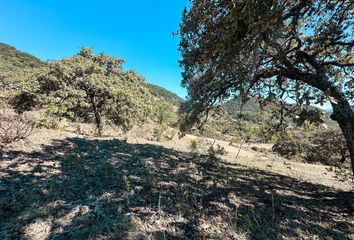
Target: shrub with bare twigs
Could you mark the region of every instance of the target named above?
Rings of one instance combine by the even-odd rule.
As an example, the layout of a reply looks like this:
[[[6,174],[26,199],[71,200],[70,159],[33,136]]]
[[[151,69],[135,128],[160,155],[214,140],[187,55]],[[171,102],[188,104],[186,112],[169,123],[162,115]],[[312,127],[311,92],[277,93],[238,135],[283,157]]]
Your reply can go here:
[[[1,110],[0,111],[0,145],[4,145],[12,142],[27,138],[30,135],[34,128],[34,123],[27,114],[18,114],[13,111],[9,109],[3,109]]]

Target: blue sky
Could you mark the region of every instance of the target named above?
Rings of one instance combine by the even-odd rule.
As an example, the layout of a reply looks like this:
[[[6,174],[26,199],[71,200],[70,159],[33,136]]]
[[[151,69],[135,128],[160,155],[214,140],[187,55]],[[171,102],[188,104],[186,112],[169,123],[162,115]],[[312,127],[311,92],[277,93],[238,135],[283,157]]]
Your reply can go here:
[[[126,59],[125,69],[134,69],[145,77],[148,82],[162,86],[184,98],[186,91],[180,87],[181,76],[177,61],[180,57],[178,51],[178,39],[173,39],[172,32],[177,31],[183,8],[188,4],[188,0],[155,0],[151,1],[141,0],[70,0],[0,0],[1,13],[0,18],[0,41],[11,45],[22,51],[32,54],[43,60],[52,59],[60,59],[75,54],[81,46],[93,47],[95,52],[102,52]]]

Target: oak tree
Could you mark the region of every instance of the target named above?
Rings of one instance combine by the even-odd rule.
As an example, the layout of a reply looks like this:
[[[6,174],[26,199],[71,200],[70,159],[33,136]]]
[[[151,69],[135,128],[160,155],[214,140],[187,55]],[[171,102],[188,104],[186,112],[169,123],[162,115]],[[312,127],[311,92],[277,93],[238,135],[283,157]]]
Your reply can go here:
[[[142,77],[133,71],[123,71],[122,66],[124,60],[103,54],[94,54],[90,48],[82,48],[80,52],[73,56],[62,60],[49,63],[49,67],[38,69],[21,89],[20,93],[15,99],[15,105],[17,109],[27,110],[34,106],[42,108],[46,108],[58,116],[64,117],[75,120],[82,120],[87,122],[94,120],[99,134],[102,134],[103,122],[104,119],[121,127],[126,131],[135,124],[143,122],[153,113],[152,104],[153,99]]]
[[[189,99],[187,125],[201,122],[213,106],[234,96],[240,96],[244,98],[254,96],[271,101],[275,100],[281,103],[295,102],[300,105],[321,104],[329,102],[333,110],[332,119],[338,122],[344,136],[351,155],[352,167],[354,172],[354,113],[353,109],[354,83],[353,75],[354,67],[353,49],[354,45],[354,1],[350,0],[233,0],[191,0],[189,9],[184,9],[182,22],[180,26],[180,50],[182,57],[180,64],[183,68],[183,76],[182,85],[188,89]]]

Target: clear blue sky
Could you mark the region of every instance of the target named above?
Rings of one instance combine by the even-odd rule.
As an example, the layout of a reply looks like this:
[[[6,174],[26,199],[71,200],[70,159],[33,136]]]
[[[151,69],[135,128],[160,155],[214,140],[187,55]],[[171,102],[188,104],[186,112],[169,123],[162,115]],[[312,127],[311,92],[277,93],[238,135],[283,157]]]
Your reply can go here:
[[[177,31],[183,8],[188,4],[188,0],[156,0],[150,1],[142,0],[38,0],[0,0],[0,41],[11,45],[22,51],[32,54],[43,60],[52,59],[60,59],[75,54],[81,46],[93,47],[95,52],[102,52],[126,59],[125,69],[134,69],[145,77],[147,81],[164,87],[184,98],[186,91],[180,85],[181,76],[177,61],[179,57],[178,49],[178,39],[173,39],[172,32]]]

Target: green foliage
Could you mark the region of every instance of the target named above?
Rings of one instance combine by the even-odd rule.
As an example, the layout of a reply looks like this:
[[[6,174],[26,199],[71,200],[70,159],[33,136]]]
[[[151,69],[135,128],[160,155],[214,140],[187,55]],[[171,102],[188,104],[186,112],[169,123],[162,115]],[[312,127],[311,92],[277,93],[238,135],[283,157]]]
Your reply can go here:
[[[155,175],[154,169],[151,166],[147,165],[145,169],[145,173],[144,178],[145,176],[145,182],[148,188],[153,188],[157,186],[157,179]]]
[[[242,141],[253,142],[265,143],[271,141],[273,136],[273,132],[269,130],[271,128],[268,126],[275,123],[270,118],[270,117],[263,120],[256,120],[253,118],[252,120],[237,116],[233,118],[225,111],[213,111],[215,110],[209,112],[209,116],[207,120],[200,129],[193,129],[189,131],[189,132],[198,136],[228,141],[238,142]],[[257,112],[253,112],[251,113],[257,115]]]
[[[241,98],[237,98],[230,100],[223,104],[222,106],[226,111],[233,119],[249,121],[255,123],[264,123],[265,121],[269,121],[271,118],[270,110],[270,106],[263,108],[258,100],[253,98],[245,102],[242,102]]]
[[[43,128],[52,129],[59,129],[59,120],[60,120],[57,116],[52,114],[48,111],[43,116],[36,121],[36,126],[40,128],[45,127]]]
[[[203,146],[203,144],[201,140],[199,139],[193,139],[190,141],[189,148],[192,153],[198,153],[199,151]]]
[[[4,90],[9,91],[17,88],[21,82],[26,76],[28,74],[34,69],[42,67],[46,64],[42,62],[37,58],[27,53],[22,52],[4,43],[0,43],[0,91]]]
[[[0,72],[9,71],[13,71],[15,72],[20,70],[24,68],[37,68],[43,66],[43,62],[42,62],[37,58],[27,53],[18,51],[17,49],[9,45],[2,43],[0,43]]]
[[[183,101],[184,100],[174,93],[173,93],[162,87],[153,84],[149,84],[148,82],[147,86],[149,89],[152,95],[156,97],[161,99],[161,98],[174,106],[175,106],[179,107],[180,105]]]
[[[30,79],[22,86],[22,90],[15,99],[14,106],[21,111],[24,106],[27,108],[38,107],[46,107],[51,114],[70,119],[91,122],[94,118],[99,134],[102,130],[104,120],[120,126],[125,130],[129,129],[135,124],[142,123],[152,115],[152,109],[154,102],[144,82],[143,78],[133,71],[123,71],[122,66],[123,60],[103,54],[94,55],[89,48],[83,48],[78,54],[60,61],[50,63],[48,67],[32,75]]]
[[[25,84],[27,78],[32,72],[41,67],[45,66],[45,64],[35,57],[29,54],[16,50],[15,48],[3,43],[0,43],[0,107],[9,107],[12,97],[20,87],[20,86]],[[26,108],[26,105],[21,107]]]
[[[153,106],[154,110],[153,111],[153,120],[161,125],[170,125],[177,122],[177,115],[175,111],[174,112],[173,104],[172,106],[169,102],[163,101],[156,101]]]
[[[5,106],[10,103],[17,111],[22,112],[37,108],[43,108],[47,110],[46,116],[39,120],[38,125],[50,128],[56,127],[57,119],[63,117],[73,121],[86,122],[95,121],[99,131],[102,131],[104,122],[121,126],[124,130],[128,130],[131,126],[144,122],[148,119],[158,122],[162,127],[161,137],[166,129],[177,122],[177,115],[174,109],[181,100],[178,96],[158,86],[145,83],[142,77],[132,71],[122,71],[123,60],[103,54],[94,55],[89,48],[84,48],[76,55],[63,60],[45,63],[29,54],[21,52],[6,44],[0,44],[0,105]]]
[[[123,178],[124,184],[124,189],[127,191],[131,191],[131,182],[128,176],[125,175]]]
[[[343,101],[344,105],[348,105],[343,98],[351,101],[352,86],[349,72],[353,72],[353,36],[347,33],[353,24],[353,5],[349,2],[317,1],[257,1],[253,0],[227,1],[196,0],[192,2],[190,9],[183,12],[183,18],[180,28],[181,37],[180,48],[182,56],[181,65],[184,69],[182,84],[189,90],[189,99],[194,105],[195,117],[199,116],[212,105],[220,103],[235,95],[247,98],[250,94],[269,100],[278,99],[283,100],[287,97],[293,98],[300,104],[308,105],[312,102],[322,103],[327,99],[333,102]],[[341,82],[349,88],[336,89],[332,82]],[[327,73],[328,77],[322,74]]]
[[[332,119],[338,122],[343,132],[351,155],[352,167],[354,174],[354,112],[352,107],[354,96],[354,86],[352,76],[354,72],[354,36],[351,32],[354,24],[354,5],[349,1],[316,0],[312,1],[297,0],[263,1],[250,0],[230,1],[196,0],[191,2],[190,8],[184,10],[182,22],[180,26],[180,50],[182,57],[180,64],[183,69],[183,75],[182,85],[186,87],[189,95],[187,103],[185,108],[187,119],[181,126],[182,131],[204,122],[207,114],[215,105],[219,105],[236,96],[246,100],[253,96],[268,102],[278,101],[281,107],[278,111],[274,111],[280,118],[280,124],[276,127],[284,131],[283,120],[285,115],[294,113],[286,102],[290,100],[294,101],[301,107],[316,104],[330,103],[333,110]],[[320,114],[304,114],[315,120]]]
[[[167,136],[170,129],[170,127],[172,127],[176,125],[178,121],[178,117],[177,114],[174,109],[174,106],[172,105],[168,102],[163,100],[164,101],[157,100],[153,106],[153,114],[152,118],[158,125],[154,130],[154,140],[158,141],[159,142],[166,140],[168,140],[169,136]]]
[[[338,129],[333,128],[325,129],[315,127],[310,125],[301,131],[286,132],[279,137],[273,147],[273,151],[289,159],[297,159],[303,161],[312,163],[315,162],[328,165],[339,166],[343,164],[347,159],[348,161],[349,153],[344,138]]]

